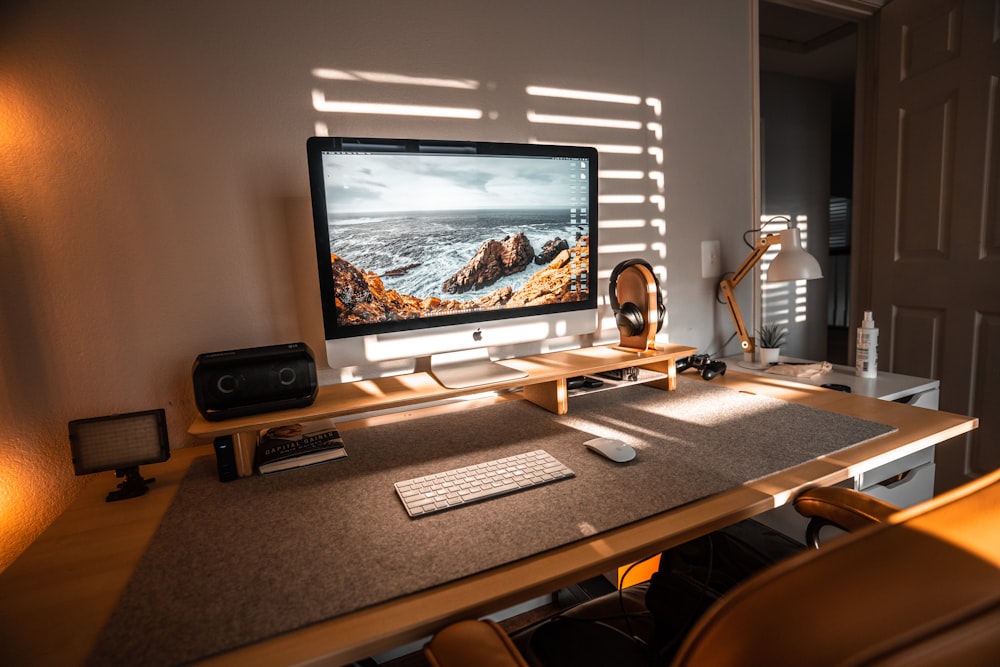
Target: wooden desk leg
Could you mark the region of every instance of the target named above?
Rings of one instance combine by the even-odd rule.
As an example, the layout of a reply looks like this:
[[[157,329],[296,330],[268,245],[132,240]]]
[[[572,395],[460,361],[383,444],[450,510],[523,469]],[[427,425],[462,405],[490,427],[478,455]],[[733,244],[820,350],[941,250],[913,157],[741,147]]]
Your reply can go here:
[[[554,381],[524,386],[522,395],[525,399],[558,415],[566,414],[568,410],[568,394],[567,379],[563,378]]]
[[[660,362],[646,366],[646,368],[665,374],[665,378],[648,382],[646,384],[669,391],[677,390],[677,373],[675,360],[672,358],[664,362]]]
[[[256,449],[258,442],[258,430],[233,433],[233,444],[236,461],[237,473],[239,477],[248,477],[253,475],[253,465]]]

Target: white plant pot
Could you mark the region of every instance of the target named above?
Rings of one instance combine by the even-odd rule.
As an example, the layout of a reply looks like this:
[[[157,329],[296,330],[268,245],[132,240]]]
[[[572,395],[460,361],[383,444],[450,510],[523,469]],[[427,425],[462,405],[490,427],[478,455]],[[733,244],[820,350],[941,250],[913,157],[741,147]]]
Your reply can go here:
[[[780,348],[764,348],[759,348],[760,354],[760,361],[764,364],[771,364],[778,363],[780,354]]]

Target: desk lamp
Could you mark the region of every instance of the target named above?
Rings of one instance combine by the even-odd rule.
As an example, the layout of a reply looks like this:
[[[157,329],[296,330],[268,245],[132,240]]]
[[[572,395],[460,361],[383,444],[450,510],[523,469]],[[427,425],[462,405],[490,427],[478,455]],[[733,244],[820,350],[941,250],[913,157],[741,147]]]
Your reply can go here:
[[[779,252],[769,266],[767,277],[768,282],[783,282],[795,280],[808,280],[822,277],[822,271],[816,258],[802,248],[800,234],[797,228],[791,227],[776,234],[768,234],[759,238],[751,253],[734,273],[720,281],[720,287],[738,334],[744,354],[752,354],[755,349],[755,340],[748,333],[740,310],[734,295],[734,289],[751,270],[771,246],[781,246]]]

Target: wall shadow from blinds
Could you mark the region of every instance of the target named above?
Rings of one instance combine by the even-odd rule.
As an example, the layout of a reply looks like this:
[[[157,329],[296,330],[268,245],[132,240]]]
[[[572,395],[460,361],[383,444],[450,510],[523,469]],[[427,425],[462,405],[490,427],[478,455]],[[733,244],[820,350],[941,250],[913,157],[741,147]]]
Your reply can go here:
[[[807,319],[807,280],[801,280],[778,283],[767,282],[767,273],[771,263],[780,250],[780,246],[768,250],[764,255],[759,265],[762,282],[762,322],[779,324],[785,326],[804,323]],[[777,233],[789,226],[788,220],[794,220],[794,226],[799,228],[803,247],[809,251],[809,226],[807,216],[803,215],[793,216],[786,214],[769,214],[761,216],[761,233]]]
[[[594,146],[599,150],[600,300],[603,309],[596,342],[608,342],[619,337],[608,302],[607,283],[613,267],[625,259],[640,257],[651,263],[659,280],[664,300],[668,304],[667,251],[665,209],[667,192],[664,174],[663,122],[661,100],[627,92],[571,89],[537,82],[504,85],[467,78],[414,76],[403,73],[314,68],[310,98],[317,116],[313,130],[317,136],[352,135],[398,138],[445,138],[549,144]],[[659,338],[668,343],[668,320]],[[400,137],[399,127],[405,117],[406,137]]]

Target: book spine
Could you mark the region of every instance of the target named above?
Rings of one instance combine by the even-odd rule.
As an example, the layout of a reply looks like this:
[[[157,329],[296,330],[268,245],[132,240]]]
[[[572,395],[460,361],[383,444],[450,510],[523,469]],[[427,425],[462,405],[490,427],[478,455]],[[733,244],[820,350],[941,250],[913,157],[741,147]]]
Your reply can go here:
[[[322,437],[316,438],[314,433],[309,436],[315,439],[307,440],[303,439],[297,440],[269,439],[265,437],[258,446],[261,450],[261,460],[265,462],[294,457],[309,453],[328,449],[342,445],[339,434],[335,430],[328,433],[318,434]]]

